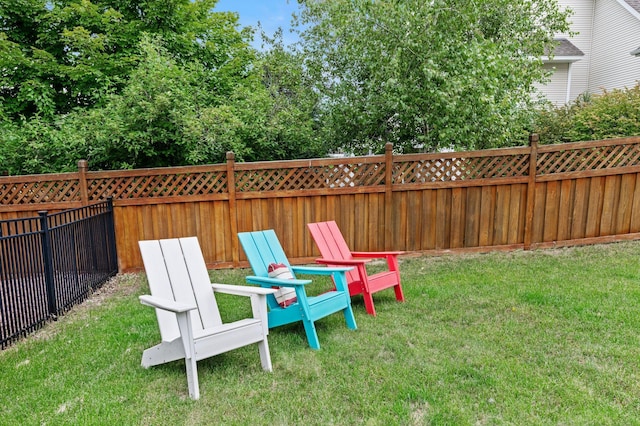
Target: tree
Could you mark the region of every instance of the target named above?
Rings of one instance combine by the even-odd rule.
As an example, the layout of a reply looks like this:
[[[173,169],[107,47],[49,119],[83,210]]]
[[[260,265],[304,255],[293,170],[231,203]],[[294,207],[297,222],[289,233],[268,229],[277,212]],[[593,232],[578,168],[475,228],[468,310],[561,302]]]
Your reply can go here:
[[[158,37],[141,41],[141,59],[121,93],[108,95],[104,107],[70,115],[67,124],[78,129],[73,133],[84,135],[83,151],[93,168],[128,168],[215,163],[224,162],[226,153],[233,150],[238,160],[254,161],[313,157],[322,152],[309,114],[315,105],[315,98],[307,99],[308,92],[294,58],[281,49],[272,50],[253,61],[253,66],[223,99],[217,99],[212,81],[214,76],[223,81],[233,81],[232,77],[207,69],[198,61],[180,66]]]
[[[309,80],[309,76],[304,67],[304,58],[298,53],[287,49],[282,43],[282,30],[280,29],[271,37],[263,33],[261,37],[267,49],[259,54],[259,59],[256,64],[260,78],[262,90],[247,97],[262,106],[242,108],[255,117],[255,110],[264,111],[263,122],[264,126],[262,138],[252,143],[254,150],[250,160],[282,160],[323,156],[327,154],[327,146],[321,138],[318,119],[318,95],[313,89],[313,82]],[[247,139],[251,140],[251,135],[243,135]],[[247,116],[245,121],[251,121],[251,117]]]
[[[140,59],[139,44],[145,35],[159,35],[180,64],[197,61],[210,70],[233,69],[226,73],[241,76],[253,53],[248,45],[247,36],[236,31],[237,15],[211,12],[217,0],[159,0],[133,1],[111,0],[6,0],[0,3],[0,98],[6,116],[13,119],[38,115],[46,117],[67,113],[78,107],[83,108],[101,104],[109,93],[119,93],[128,82],[130,74]],[[223,82],[216,87],[217,97],[224,98],[235,85],[231,82]]]
[[[406,152],[447,148],[481,149],[524,142],[531,122],[530,114],[534,84],[547,78],[538,59],[553,46],[553,34],[568,30],[567,12],[560,11],[556,0],[431,0],[376,1],[372,0],[306,0],[300,19],[300,48],[307,59],[306,66],[316,82],[315,88],[321,97],[321,117],[324,139],[333,143],[335,149],[342,148],[358,153],[381,152],[386,142],[393,142],[396,150]]]
[[[300,57],[284,50],[278,34],[268,40],[271,50],[259,53],[250,47],[252,28],[238,30],[236,14],[211,12],[216,0],[154,0],[127,2],[116,0],[8,0],[0,5],[0,170],[12,173],[38,173],[74,170],[79,158],[87,158],[92,169],[136,168],[223,162],[227,151],[233,150],[239,160],[262,160],[306,158],[324,154],[327,148],[319,142],[314,115],[317,99],[303,73]]]

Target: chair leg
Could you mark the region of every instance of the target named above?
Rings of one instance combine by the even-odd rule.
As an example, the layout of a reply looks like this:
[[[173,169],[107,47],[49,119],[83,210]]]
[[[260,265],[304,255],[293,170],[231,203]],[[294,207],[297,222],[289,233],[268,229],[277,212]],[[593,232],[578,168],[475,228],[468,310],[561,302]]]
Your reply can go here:
[[[398,283],[398,284],[394,286],[395,295],[397,300],[401,302],[403,302],[405,301],[402,289],[400,283]]]
[[[269,349],[267,338],[265,336],[265,339],[259,342],[258,341],[258,345],[260,356],[261,362],[263,370],[271,372],[272,370],[272,366]]]
[[[198,400],[200,395],[199,390],[199,385],[197,369],[196,360],[193,356],[189,358],[185,358],[186,370],[187,377],[188,383],[189,395],[193,400]]]
[[[320,345],[317,333],[314,322],[309,320],[303,319],[303,323],[307,337],[309,345],[312,349],[320,349]]]
[[[191,324],[190,313],[188,312],[179,312],[176,316],[181,334],[181,338],[185,355],[184,360],[185,358],[186,371],[188,383],[189,395],[192,399],[196,400],[200,397],[197,367],[195,355],[195,346]]]
[[[363,292],[363,297],[365,305],[366,312],[372,316],[376,316],[376,313],[373,301],[372,294],[368,292]]]
[[[357,328],[356,322],[355,321],[355,317],[351,306],[350,304],[343,310],[347,326],[349,329],[356,330]]]

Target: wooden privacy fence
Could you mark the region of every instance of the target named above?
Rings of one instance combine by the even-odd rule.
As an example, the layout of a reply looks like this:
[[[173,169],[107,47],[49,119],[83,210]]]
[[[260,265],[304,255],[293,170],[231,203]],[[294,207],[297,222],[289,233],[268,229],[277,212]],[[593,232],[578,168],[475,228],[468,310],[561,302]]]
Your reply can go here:
[[[468,250],[481,251],[583,244],[640,238],[640,137],[539,146],[536,135],[532,135],[530,146],[469,152],[394,155],[389,144],[384,155],[322,159],[245,163],[236,163],[232,152],[227,155],[227,164],[118,171],[89,171],[85,161],[79,161],[79,172],[33,176],[0,177],[0,220],[32,215],[34,210],[60,210],[87,204],[113,197],[119,265],[121,271],[140,269],[142,265],[137,240],[198,235],[209,267],[245,266],[245,257],[238,245],[237,232],[274,228],[290,258],[296,262],[311,262],[318,254],[306,228],[308,222],[336,220],[352,249],[360,251],[392,249],[414,252],[439,252],[447,250]]]

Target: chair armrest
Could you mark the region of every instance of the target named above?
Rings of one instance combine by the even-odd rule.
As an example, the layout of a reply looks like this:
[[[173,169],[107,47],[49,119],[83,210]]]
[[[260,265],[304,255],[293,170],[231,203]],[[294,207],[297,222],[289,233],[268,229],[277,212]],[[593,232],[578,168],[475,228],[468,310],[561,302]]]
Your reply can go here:
[[[256,294],[261,295],[265,295],[274,293],[278,290],[274,289],[266,288],[250,286],[232,285],[216,283],[211,283],[212,287],[214,291],[227,294],[242,296],[250,296]]]
[[[140,301],[143,305],[145,305],[164,310],[176,313],[180,313],[185,312],[192,310],[197,309],[197,305],[191,305],[160,298],[149,295],[142,295],[138,297]]]
[[[289,279],[280,279],[268,277],[248,276],[247,275],[246,280],[249,283],[261,285],[272,286],[281,286],[294,287],[303,286],[311,283],[311,280]]]
[[[320,264],[341,265],[350,266],[355,266],[362,265],[371,261],[371,259],[348,259],[350,260],[342,259],[335,259],[319,258],[314,261]]]
[[[380,258],[382,258],[390,256],[396,256],[404,254],[406,252],[400,251],[382,251],[380,252],[351,252],[352,256],[357,257]]]
[[[292,266],[291,270],[297,273],[305,274],[318,275],[330,275],[337,272],[345,272],[355,269],[352,267],[324,267],[302,266]]]

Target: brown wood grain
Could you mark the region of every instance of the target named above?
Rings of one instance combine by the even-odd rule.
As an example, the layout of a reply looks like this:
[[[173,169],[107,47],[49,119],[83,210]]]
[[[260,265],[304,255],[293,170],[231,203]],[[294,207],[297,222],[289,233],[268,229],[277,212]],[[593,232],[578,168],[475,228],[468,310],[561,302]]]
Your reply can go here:
[[[318,252],[306,228],[307,223],[335,219],[353,250],[372,251],[388,249],[422,252],[454,250],[477,250],[571,244],[581,241],[622,240],[640,232],[640,137],[598,141],[465,152],[395,155],[387,148],[384,155],[340,158],[247,163],[237,163],[233,157],[227,157],[227,164],[116,171],[92,171],[80,166],[77,173],[0,177],[0,220],[36,216],[39,210],[59,211],[114,197],[114,212],[119,264],[122,271],[140,269],[142,265],[137,242],[141,240],[195,235],[199,238],[207,264],[222,267],[246,265],[246,258],[238,245],[237,232],[274,228],[292,262],[312,261]]]

